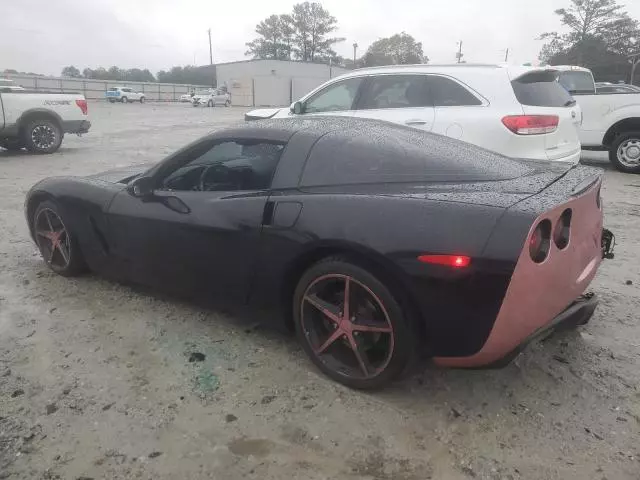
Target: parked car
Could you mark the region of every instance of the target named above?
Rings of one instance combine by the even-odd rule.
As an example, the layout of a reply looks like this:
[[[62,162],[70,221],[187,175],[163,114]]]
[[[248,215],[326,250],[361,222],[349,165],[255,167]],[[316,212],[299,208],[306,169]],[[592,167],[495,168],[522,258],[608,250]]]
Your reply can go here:
[[[580,131],[580,137],[583,149],[609,151],[609,161],[620,171],[631,173],[640,173],[640,95],[636,92],[617,92],[613,93],[601,91],[601,86],[597,91],[592,72],[585,68],[574,66],[554,66],[559,72],[558,80],[577,101],[583,111],[583,119]],[[608,87],[619,87],[619,85],[613,85]]]
[[[557,72],[551,69],[542,68],[463,64],[454,66],[418,65],[379,67],[358,70],[330,80],[287,108],[254,110],[244,117],[248,120],[315,115],[334,115],[380,119],[402,124],[469,142],[511,157],[578,163],[580,156],[580,146],[577,128],[581,118],[580,110],[569,94],[555,83]]]
[[[126,87],[112,87],[105,92],[105,96],[108,101],[112,103],[119,102],[124,103],[133,102],[137,102],[144,103],[146,99],[145,94],[141,92],[135,92],[132,88]]]
[[[271,120],[218,130],[188,145],[151,168],[137,166],[88,177],[47,178],[34,186],[27,195],[25,209],[29,230],[49,268],[62,276],[72,276],[88,269],[112,277],[212,300],[243,303],[259,309],[266,321],[269,309],[278,313],[273,320],[296,331],[303,348],[320,370],[335,380],[355,388],[379,388],[398,376],[417,354],[429,356],[442,366],[471,367],[493,365],[513,357],[530,339],[558,327],[587,323],[596,305],[596,297],[583,294],[596,273],[603,254],[610,255],[611,235],[602,229],[601,170],[568,163],[527,161],[508,158],[462,142],[381,121],[338,117]]]
[[[217,105],[222,105],[227,107],[231,106],[231,97],[229,93],[223,91],[218,89],[216,90],[213,89],[206,92],[196,93],[192,99],[192,103],[194,107],[198,106],[202,106],[213,107]]]
[[[25,90],[22,86],[15,84],[14,80],[4,78],[0,78],[0,92],[22,91]]]
[[[180,102],[191,102],[193,97],[193,94],[189,93],[191,94],[184,94],[180,96]]]
[[[81,134],[88,132],[91,125],[88,119],[88,106],[85,97],[81,94],[70,94],[35,92],[22,89],[8,88],[0,90],[0,147],[10,150],[19,150],[26,147],[30,151],[37,153],[52,153],[58,150],[62,142],[65,133]]]

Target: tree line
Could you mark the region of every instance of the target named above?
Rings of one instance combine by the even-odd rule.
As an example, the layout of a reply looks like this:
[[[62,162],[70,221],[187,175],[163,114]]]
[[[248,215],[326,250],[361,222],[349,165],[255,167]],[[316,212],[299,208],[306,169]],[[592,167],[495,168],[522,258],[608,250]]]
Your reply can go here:
[[[207,85],[215,85],[215,70],[213,73],[210,67],[200,67],[188,65],[186,66],[175,66],[167,71],[164,70],[158,71],[155,77],[148,69],[141,69],[137,68],[129,69],[124,69],[114,66],[107,69],[101,67],[94,69],[86,68],[81,71],[76,66],[67,66],[62,69],[61,75],[65,77],[117,81],[155,82],[184,84]]]
[[[387,38],[380,39],[373,43],[360,58],[353,59],[340,56],[332,48],[337,44],[345,41],[346,38],[331,36],[338,28],[338,21],[318,2],[305,2],[294,5],[291,13],[271,15],[257,24],[255,30],[257,37],[246,44],[247,48],[246,55],[257,59],[296,60],[306,62],[328,62],[349,68],[356,67],[395,64],[424,63],[428,61],[423,52],[422,44],[405,32],[399,33]]]
[[[570,0],[569,7],[557,9],[554,13],[558,16],[563,27],[563,32],[544,32],[539,38],[547,41],[541,50],[539,58],[542,63],[554,65],[566,64],[583,66],[591,69],[598,80],[617,80],[628,77],[631,82],[640,83],[640,66],[636,71],[635,79],[630,79],[631,59],[633,55],[640,55],[640,23],[629,15],[616,0]]]

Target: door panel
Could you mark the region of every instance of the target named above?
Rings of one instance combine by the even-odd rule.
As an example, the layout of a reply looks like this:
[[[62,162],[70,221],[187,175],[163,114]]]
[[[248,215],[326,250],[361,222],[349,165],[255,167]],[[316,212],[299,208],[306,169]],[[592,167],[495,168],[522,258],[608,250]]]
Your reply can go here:
[[[225,298],[242,302],[246,297],[251,274],[258,249],[264,209],[268,196],[265,192],[159,192],[152,201],[135,198],[124,190],[114,200],[108,212],[108,217],[114,254],[131,280],[165,289],[187,293],[192,293],[209,298]]]

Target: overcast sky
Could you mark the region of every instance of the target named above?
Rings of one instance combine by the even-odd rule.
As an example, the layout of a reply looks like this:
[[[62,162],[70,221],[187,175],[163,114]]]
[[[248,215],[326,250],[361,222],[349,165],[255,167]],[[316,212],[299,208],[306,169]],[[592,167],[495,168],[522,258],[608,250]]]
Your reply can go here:
[[[295,1],[277,0],[237,0],[233,1],[189,0],[3,0],[0,9],[0,72],[6,68],[48,74],[59,74],[63,66],[72,64],[79,68],[117,65],[124,68],[148,68],[154,73],[174,65],[207,64],[209,60],[207,29],[211,26],[214,62],[224,62],[245,59],[245,43],[253,38],[256,23],[273,13],[289,13]],[[326,0],[321,2],[338,20],[337,36],[345,37],[346,41],[336,46],[337,53],[350,58],[353,54],[352,43],[359,43],[359,56],[376,39],[405,31],[423,43],[424,53],[435,63],[455,61],[456,42],[462,40],[465,59],[470,62],[498,62],[504,60],[504,49],[510,48],[510,63],[535,62],[542,43],[536,39],[540,33],[560,29],[559,21],[553,10],[569,4],[567,0]],[[627,1],[626,7],[631,16],[640,19],[640,0]]]

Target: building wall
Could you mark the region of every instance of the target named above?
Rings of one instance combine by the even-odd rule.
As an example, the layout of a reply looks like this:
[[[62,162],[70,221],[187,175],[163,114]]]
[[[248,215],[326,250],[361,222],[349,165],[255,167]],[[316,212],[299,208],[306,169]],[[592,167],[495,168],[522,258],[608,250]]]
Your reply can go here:
[[[11,79],[17,84],[29,89],[67,93],[77,92],[84,94],[86,99],[95,100],[104,100],[106,89],[119,86],[128,87],[145,94],[146,99],[150,101],[178,101],[180,96],[194,90],[207,89],[211,86],[175,84],[136,82],[123,82],[61,77],[47,77],[17,74],[3,74],[4,77]]]
[[[235,62],[216,65],[217,87],[226,85],[232,96],[233,105],[240,106],[286,106],[326,81],[349,71],[339,67],[329,67],[329,65],[289,61],[267,60],[254,60],[250,61]]]

